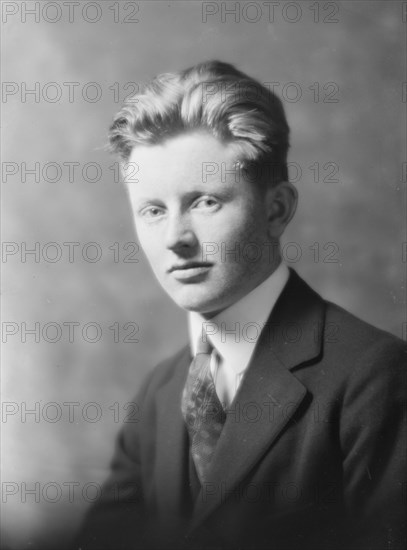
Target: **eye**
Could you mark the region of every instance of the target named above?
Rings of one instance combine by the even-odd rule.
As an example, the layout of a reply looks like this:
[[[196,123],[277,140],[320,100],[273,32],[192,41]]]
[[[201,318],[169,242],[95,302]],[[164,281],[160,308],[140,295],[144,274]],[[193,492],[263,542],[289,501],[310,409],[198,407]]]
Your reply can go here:
[[[141,210],[140,214],[143,218],[147,218],[151,219],[161,217],[159,216],[163,215],[164,211],[162,208],[155,206],[149,206]]]
[[[212,210],[218,207],[219,205],[218,201],[215,198],[211,197],[203,197],[199,199],[194,203],[194,207],[200,209],[212,209]]]

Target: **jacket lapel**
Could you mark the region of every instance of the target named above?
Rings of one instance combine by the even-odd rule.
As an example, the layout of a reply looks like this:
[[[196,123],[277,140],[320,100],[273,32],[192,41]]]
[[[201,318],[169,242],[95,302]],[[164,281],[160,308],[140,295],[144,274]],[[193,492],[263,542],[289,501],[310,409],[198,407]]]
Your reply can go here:
[[[188,436],[181,410],[181,403],[182,393],[191,360],[190,349],[186,347],[174,360],[177,365],[173,376],[157,392],[156,398],[157,408],[156,460],[155,467],[155,492],[157,496],[157,505],[160,513],[165,517],[170,513],[178,517],[186,497],[184,493],[188,478]]]
[[[196,527],[223,502],[273,444],[279,434],[283,431],[305,397],[307,390],[291,371],[318,356],[321,352],[321,339],[325,306],[323,301],[294,271],[290,270],[290,278],[277,302],[257,344],[256,349],[234,401],[229,408],[226,421],[213,456],[208,479],[196,501],[191,530]]]

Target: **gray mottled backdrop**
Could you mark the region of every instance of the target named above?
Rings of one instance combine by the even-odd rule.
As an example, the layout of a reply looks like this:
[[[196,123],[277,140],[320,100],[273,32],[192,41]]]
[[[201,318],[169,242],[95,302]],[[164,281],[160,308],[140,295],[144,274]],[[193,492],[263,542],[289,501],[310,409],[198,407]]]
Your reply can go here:
[[[211,57],[228,61],[273,87],[284,103],[292,130],[290,173],[300,192],[299,210],[284,239],[285,259],[321,294],[375,325],[402,337],[405,315],[405,265],[403,255],[405,204],[405,102],[402,85],[405,70],[405,3],[396,1],[279,2],[275,3],[174,1],[104,2],[2,2],[3,32],[3,300],[3,538],[9,548],[63,548],[107,473],[115,434],[132,408],[126,408],[145,374],[160,360],[186,342],[186,317],[159,289],[138,246],[125,193],[118,179],[116,162],[103,151],[107,128],[121,101],[142,82],[160,72],[177,70]]]

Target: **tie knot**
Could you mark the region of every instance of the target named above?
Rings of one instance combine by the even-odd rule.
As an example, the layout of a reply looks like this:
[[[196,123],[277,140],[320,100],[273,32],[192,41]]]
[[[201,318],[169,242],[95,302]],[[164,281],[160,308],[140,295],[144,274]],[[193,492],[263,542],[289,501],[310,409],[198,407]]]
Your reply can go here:
[[[203,333],[198,339],[197,346],[196,355],[200,354],[204,354],[209,355],[213,352],[213,347],[206,334]]]

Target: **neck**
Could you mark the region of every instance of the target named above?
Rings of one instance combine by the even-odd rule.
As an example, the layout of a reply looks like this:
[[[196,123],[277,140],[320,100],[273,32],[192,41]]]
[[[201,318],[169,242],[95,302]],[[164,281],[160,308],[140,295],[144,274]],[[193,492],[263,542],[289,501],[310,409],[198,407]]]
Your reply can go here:
[[[266,280],[274,273],[281,263],[281,255],[279,251],[274,260],[270,265],[270,268],[265,272],[263,277],[256,281],[252,288],[245,294],[241,296],[234,302],[225,307],[218,310],[213,311],[209,312],[204,312],[200,313],[201,317],[205,319],[205,320],[209,320],[215,317],[227,309],[232,306],[246,296],[256,288],[259,286]]]

